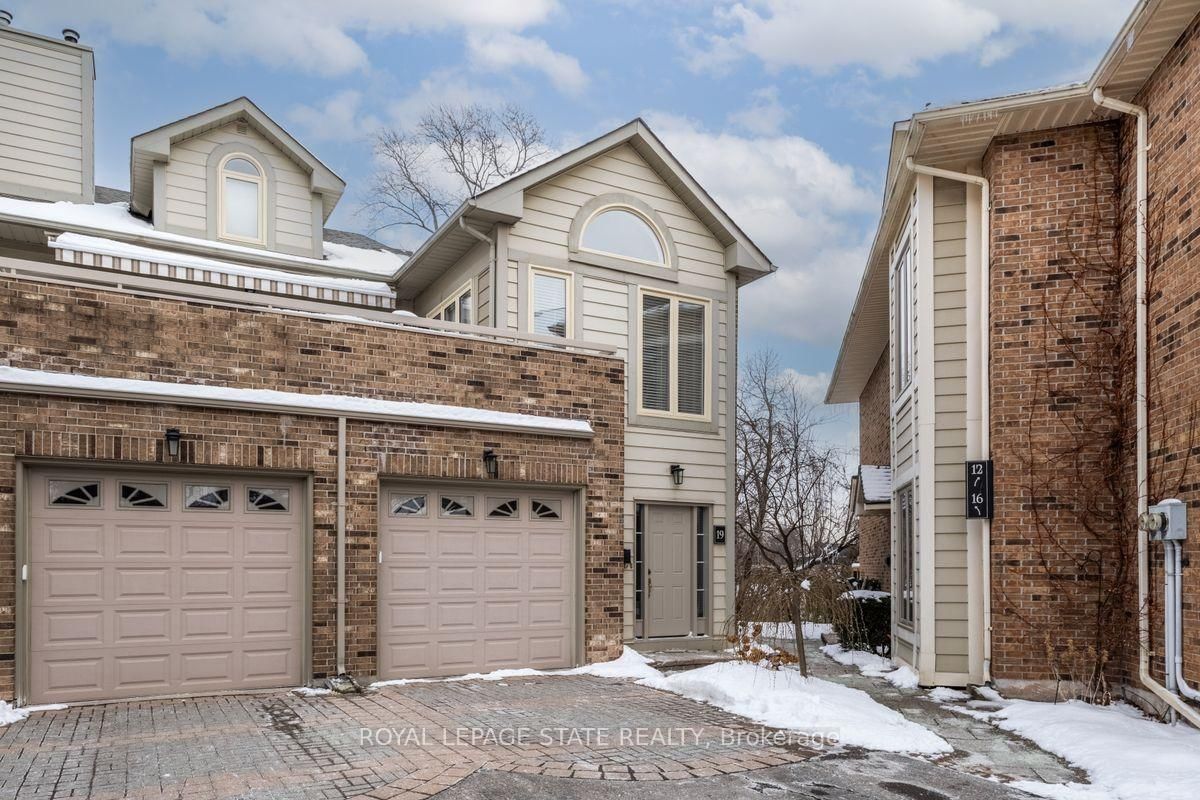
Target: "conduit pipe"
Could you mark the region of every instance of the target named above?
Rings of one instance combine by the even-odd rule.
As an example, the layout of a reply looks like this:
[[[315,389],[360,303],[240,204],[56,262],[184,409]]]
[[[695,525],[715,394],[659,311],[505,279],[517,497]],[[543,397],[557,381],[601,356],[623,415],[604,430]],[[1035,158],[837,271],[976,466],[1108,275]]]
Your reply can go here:
[[[1200,692],[1188,684],[1183,673],[1182,606],[1182,572],[1183,546],[1181,542],[1171,541],[1166,544],[1173,546],[1174,553],[1173,574],[1173,582],[1174,656],[1174,674],[1178,691],[1185,697],[1193,701],[1200,701]]]
[[[905,163],[909,170],[916,173],[979,186],[981,195],[980,209],[979,264],[980,281],[978,327],[978,361],[980,398],[977,420],[970,419],[977,409],[968,409],[968,422],[977,421],[980,434],[980,459],[990,459],[990,207],[990,182],[982,176],[921,165],[910,156]],[[981,577],[983,585],[983,683],[991,682],[991,645],[992,627],[991,616],[990,535],[991,519],[981,519]]]
[[[1136,117],[1136,196],[1135,219],[1136,299],[1136,384],[1135,393],[1136,415],[1136,469],[1138,517],[1147,512],[1149,504],[1148,472],[1147,345],[1148,334],[1147,311],[1147,282],[1148,260],[1147,237],[1148,155],[1148,113],[1145,108],[1106,96],[1100,87],[1093,91],[1093,101],[1096,105]],[[1139,679],[1146,688],[1195,726],[1200,727],[1200,714],[1181,698],[1156,681],[1151,675],[1149,662],[1151,643],[1149,610],[1147,604],[1149,592],[1149,547],[1148,534],[1140,525],[1137,534],[1139,641]]]
[[[346,632],[345,621],[346,599],[345,583],[346,569],[345,561],[346,545],[346,417],[342,416],[337,418],[337,475],[336,498],[336,595],[337,599],[336,614],[337,639],[336,644],[336,671],[339,676],[346,674]]]

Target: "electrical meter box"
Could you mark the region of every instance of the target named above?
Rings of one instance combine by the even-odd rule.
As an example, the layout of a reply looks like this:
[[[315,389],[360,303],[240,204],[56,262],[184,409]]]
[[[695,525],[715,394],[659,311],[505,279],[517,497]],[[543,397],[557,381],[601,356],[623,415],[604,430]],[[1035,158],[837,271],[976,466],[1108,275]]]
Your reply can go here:
[[[1147,532],[1152,540],[1158,541],[1177,540],[1185,540],[1187,535],[1187,505],[1178,499],[1168,499],[1150,507],[1142,519],[1142,526]]]

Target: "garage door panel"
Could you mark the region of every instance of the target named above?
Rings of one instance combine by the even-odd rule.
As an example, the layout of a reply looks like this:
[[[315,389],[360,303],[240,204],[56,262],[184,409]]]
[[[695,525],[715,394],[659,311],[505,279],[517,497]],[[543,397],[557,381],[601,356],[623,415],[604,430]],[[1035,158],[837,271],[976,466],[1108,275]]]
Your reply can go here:
[[[251,511],[246,500],[254,479],[162,478],[137,482],[155,489],[155,505],[149,508],[117,503],[119,487],[127,478],[115,475],[81,482],[100,486],[100,502],[63,508],[35,501],[47,493],[46,477],[36,470],[31,474],[30,579],[30,701],[35,702],[70,702],[198,691],[212,691],[294,685],[302,679],[304,596],[302,485],[291,481],[282,497],[286,512]],[[183,508],[185,485],[227,487],[225,509]]]
[[[503,495],[452,488],[422,487],[382,492],[381,545],[383,558],[379,573],[379,672],[382,679],[456,675],[530,666],[547,669],[566,667],[572,663],[572,526],[570,494],[559,492],[522,492]],[[564,511],[559,518],[535,519],[531,513],[533,497],[549,500]],[[397,512],[393,497],[415,497],[427,497],[426,505],[407,515]],[[443,494],[474,509],[476,516],[451,516],[444,512]]]

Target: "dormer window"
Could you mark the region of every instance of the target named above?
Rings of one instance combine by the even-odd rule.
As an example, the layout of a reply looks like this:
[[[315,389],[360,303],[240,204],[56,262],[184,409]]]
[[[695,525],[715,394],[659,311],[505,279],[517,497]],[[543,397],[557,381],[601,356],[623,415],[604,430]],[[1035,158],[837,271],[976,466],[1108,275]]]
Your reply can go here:
[[[597,253],[625,258],[656,265],[666,265],[665,249],[661,236],[650,221],[641,214],[628,207],[615,206],[599,209],[585,224],[580,243],[581,248]]]
[[[220,193],[220,205],[219,214],[221,238],[258,244],[265,244],[265,182],[262,169],[254,159],[244,154],[231,154],[223,160],[219,169]]]

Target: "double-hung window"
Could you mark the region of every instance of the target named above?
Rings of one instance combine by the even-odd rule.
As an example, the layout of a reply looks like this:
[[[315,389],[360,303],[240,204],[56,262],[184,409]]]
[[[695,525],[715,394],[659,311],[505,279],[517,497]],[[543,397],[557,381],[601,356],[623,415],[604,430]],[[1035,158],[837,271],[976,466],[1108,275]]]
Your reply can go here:
[[[915,590],[916,538],[913,491],[912,486],[908,485],[897,492],[895,508],[896,522],[896,537],[898,553],[898,595],[896,599],[898,622],[912,628],[915,618]]]
[[[529,270],[528,291],[529,298],[528,321],[528,328],[531,333],[568,338],[573,336],[572,308],[573,294],[571,274],[563,271],[531,266]]]
[[[894,345],[895,391],[897,396],[909,386],[912,374],[913,340],[913,322],[914,302],[913,293],[914,271],[913,254],[910,241],[906,240],[898,251],[893,268],[894,324]]]
[[[430,315],[432,319],[465,324],[472,324],[473,320],[472,293],[471,286],[468,282],[440,304]]]
[[[639,293],[639,345],[640,360],[638,398],[639,414],[704,419],[709,417],[708,389],[710,382],[710,323],[711,303],[706,300],[644,290]]]

